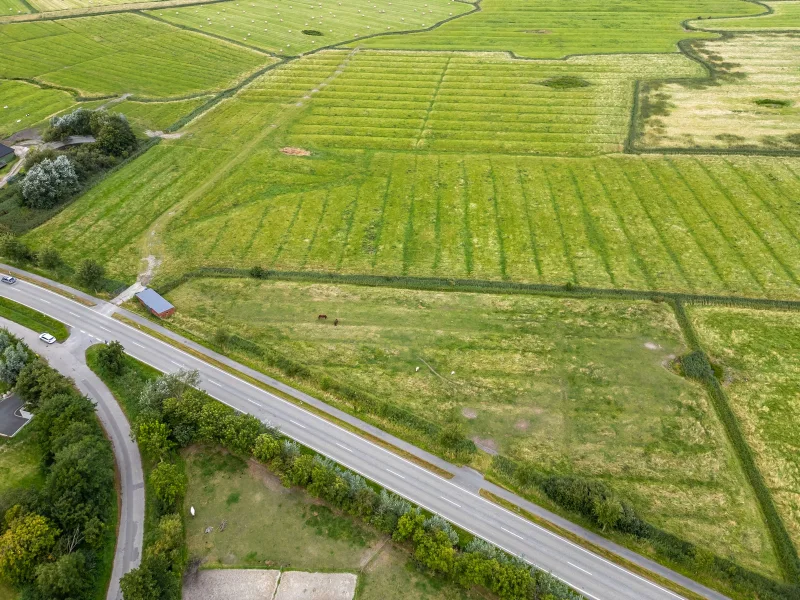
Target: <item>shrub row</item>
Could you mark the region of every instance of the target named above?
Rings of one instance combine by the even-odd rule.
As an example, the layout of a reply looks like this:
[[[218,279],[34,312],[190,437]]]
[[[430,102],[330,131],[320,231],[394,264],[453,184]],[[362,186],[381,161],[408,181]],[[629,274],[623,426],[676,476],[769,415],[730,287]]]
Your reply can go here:
[[[800,310],[800,301],[770,299],[639,290],[582,287],[569,282],[563,285],[536,284],[502,281],[378,275],[343,274],[311,271],[279,271],[260,268],[243,269],[216,267],[204,267],[185,273],[179,277],[158,285],[158,291],[164,295],[191,279],[206,277],[236,278],[251,277],[256,279],[356,285],[375,287],[390,287],[422,290],[514,294],[549,295],[555,296],[612,298],[632,300],[675,301],[696,305],[716,305],[747,308],[789,310]]]
[[[415,561],[428,570],[448,578],[466,588],[482,586],[506,600],[580,600],[580,596],[558,580],[501,551],[487,542],[474,539],[460,548],[458,533],[441,517],[427,515],[403,499],[375,486],[360,476],[280,435],[278,429],[215,401],[193,387],[198,384],[197,373],[166,374],[144,385],[138,397],[133,431],[145,457],[159,464],[150,477],[151,485],[166,509],[178,508],[183,490],[179,474],[162,473],[154,477],[169,460],[177,448],[200,442],[223,446],[236,454],[254,458],[270,467],[287,486],[302,486],[310,493],[390,534],[396,541],[411,543]],[[124,600],[140,600],[151,597],[141,593],[146,586],[152,586],[159,598],[176,599],[175,576],[187,563],[177,550],[171,567],[150,558],[147,550],[142,566],[123,578]],[[110,347],[97,361],[104,374],[125,381],[131,368],[120,346]]]
[[[516,462],[501,456],[494,456],[491,471],[505,483],[523,491],[535,488],[541,491],[559,507],[582,516],[601,528],[608,528],[646,542],[662,557],[675,564],[683,566],[687,571],[711,575],[745,596],[768,600],[796,600],[800,591],[800,586],[783,584],[746,569],[726,558],[719,557],[653,525],[641,518],[627,501],[618,497],[605,483],[574,476],[563,476],[544,473],[529,463]],[[605,510],[609,505],[613,507],[612,511]]]
[[[111,445],[104,436],[97,420],[93,402],[77,392],[70,381],[51,368],[21,343],[2,331],[0,335],[0,345],[4,346],[1,372],[7,383],[12,383],[35,417],[29,427],[33,429],[33,438],[42,451],[42,467],[45,477],[42,488],[14,489],[0,497],[0,513],[6,516],[0,528],[0,577],[22,589],[22,597],[28,600],[60,600],[91,597],[102,582],[97,580],[110,565],[101,568],[101,559],[110,560],[105,549],[112,548],[116,523],[111,522],[115,500],[114,461]],[[7,377],[9,370],[14,371],[13,377]]]

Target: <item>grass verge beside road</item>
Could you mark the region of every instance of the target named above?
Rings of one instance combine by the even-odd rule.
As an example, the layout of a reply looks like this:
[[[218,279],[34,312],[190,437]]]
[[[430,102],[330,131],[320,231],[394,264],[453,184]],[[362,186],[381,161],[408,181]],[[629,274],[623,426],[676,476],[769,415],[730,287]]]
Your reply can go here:
[[[4,317],[32,330],[39,332],[46,332],[54,335],[59,342],[65,341],[69,335],[69,331],[65,325],[59,321],[21,304],[5,298],[0,298],[0,316]]]

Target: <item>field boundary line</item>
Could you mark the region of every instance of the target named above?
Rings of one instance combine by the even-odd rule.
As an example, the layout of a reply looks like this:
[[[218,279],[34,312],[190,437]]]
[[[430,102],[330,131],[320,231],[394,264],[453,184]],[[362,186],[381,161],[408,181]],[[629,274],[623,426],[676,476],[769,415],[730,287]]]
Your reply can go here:
[[[671,300],[694,306],[723,306],[727,307],[765,310],[800,311],[800,300],[674,292],[658,290],[639,290],[623,288],[597,288],[580,286],[570,283],[564,285],[510,282],[512,281],[360,274],[348,274],[318,271],[298,271],[264,270],[262,280],[290,281],[339,285],[355,285],[369,287],[385,287],[431,291],[447,291],[473,293],[518,294],[578,298],[595,298],[629,300],[644,300],[660,302]],[[251,278],[248,269],[221,267],[202,267],[187,272],[176,278],[153,286],[162,294],[167,294],[193,278]]]
[[[170,8],[178,6],[186,6],[212,4],[230,1],[228,0],[159,0],[152,2],[138,2],[123,4],[66,9],[59,11],[42,11],[34,10],[29,14],[0,17],[0,24],[6,24],[37,21],[42,20],[59,20],[97,16],[107,14],[115,14],[133,12],[140,10],[149,10],[157,8]],[[24,5],[29,3],[25,0],[20,0]]]
[[[421,125],[420,130],[414,145],[415,150],[419,148],[423,140],[423,136],[429,119],[434,106],[438,98],[440,92],[441,86],[453,56],[448,56],[442,69],[441,75],[436,84],[434,92],[431,97],[425,116]]]

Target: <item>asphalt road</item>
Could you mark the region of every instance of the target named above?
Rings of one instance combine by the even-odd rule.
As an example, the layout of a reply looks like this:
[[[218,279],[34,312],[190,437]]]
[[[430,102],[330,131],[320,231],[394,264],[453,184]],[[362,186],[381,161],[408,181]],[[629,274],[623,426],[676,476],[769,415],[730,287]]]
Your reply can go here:
[[[673,600],[682,597],[568,541],[486,500],[453,482],[442,478],[338,426],[117,320],[110,316],[117,307],[106,303],[89,308],[53,292],[19,280],[14,286],[0,284],[0,294],[51,316],[71,326],[74,332],[100,340],[119,340],[129,354],[163,372],[191,369],[200,372],[203,387],[210,395],[234,408],[271,422],[289,436],[419,505],[442,516],[456,525],[553,574],[588,598],[595,600]]]

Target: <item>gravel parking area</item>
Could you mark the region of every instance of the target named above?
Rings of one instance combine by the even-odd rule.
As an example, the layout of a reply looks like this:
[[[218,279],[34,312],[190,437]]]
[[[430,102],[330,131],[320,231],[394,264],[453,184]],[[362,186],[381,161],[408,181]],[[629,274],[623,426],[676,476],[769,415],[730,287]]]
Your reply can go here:
[[[214,570],[201,570],[194,576],[187,578],[184,583],[182,596],[183,600],[271,600],[274,596],[280,572],[276,570],[246,569],[218,569]]]
[[[357,579],[356,575],[348,573],[311,573],[295,571],[289,571],[282,574],[277,593],[274,600],[352,600],[355,592]]]

